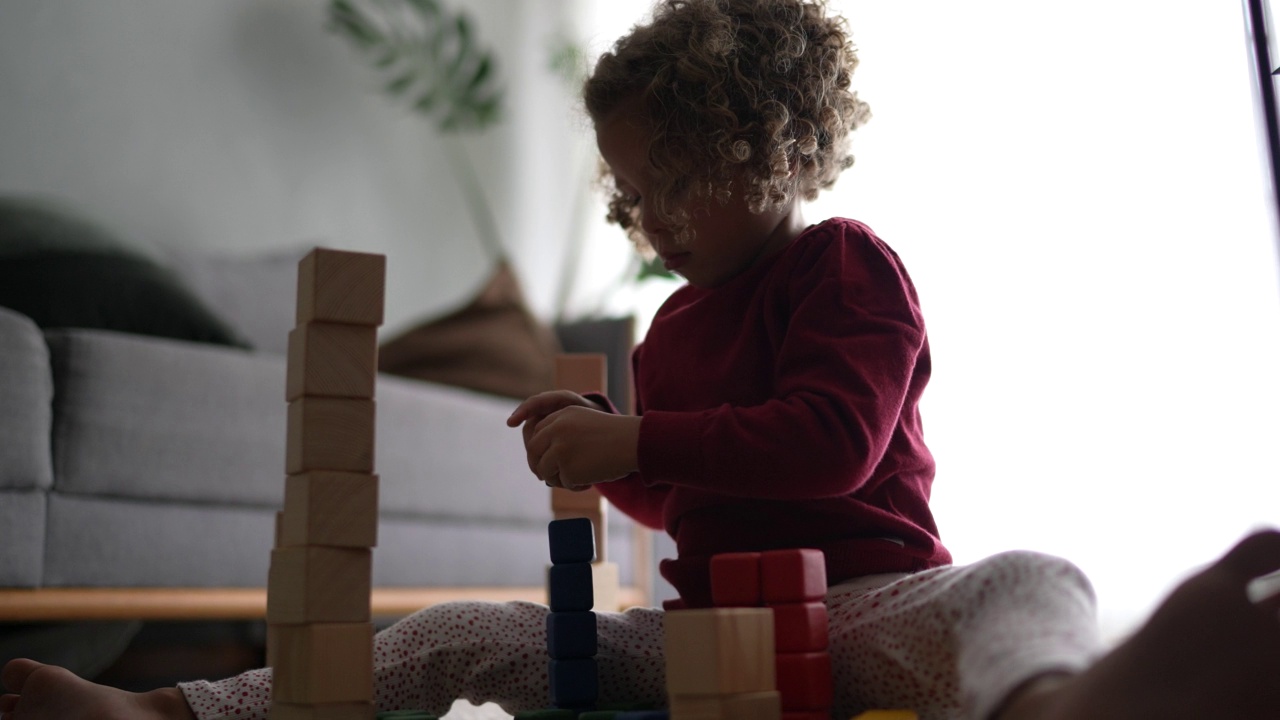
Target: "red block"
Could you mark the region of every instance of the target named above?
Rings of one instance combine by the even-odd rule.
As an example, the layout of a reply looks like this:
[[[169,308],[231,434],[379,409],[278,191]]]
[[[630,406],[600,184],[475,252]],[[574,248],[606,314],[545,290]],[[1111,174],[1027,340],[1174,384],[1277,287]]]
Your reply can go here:
[[[831,714],[827,709],[821,710],[801,710],[783,711],[781,715],[781,720],[831,720]]]
[[[821,602],[811,602],[770,606],[774,612],[775,648],[777,653],[802,653],[822,651],[828,649],[828,617],[826,605]]]
[[[783,710],[816,710],[829,709],[833,702],[833,685],[830,654],[824,652],[812,653],[781,653],[776,655],[775,662],[777,681],[777,689],[781,696]]]
[[[827,588],[824,554],[819,549],[789,549],[761,553],[761,573],[765,605],[799,603],[823,599]]]
[[[710,575],[712,590],[713,605],[717,607],[756,607],[763,604],[760,561],[761,554],[756,552],[718,554],[712,557],[710,565]]]

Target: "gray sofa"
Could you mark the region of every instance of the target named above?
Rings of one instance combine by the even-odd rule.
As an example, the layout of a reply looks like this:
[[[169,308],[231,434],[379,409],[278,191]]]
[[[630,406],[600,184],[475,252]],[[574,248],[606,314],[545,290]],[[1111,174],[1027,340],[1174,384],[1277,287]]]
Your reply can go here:
[[[252,351],[106,331],[39,328],[23,315],[0,308],[0,587],[260,587],[265,584],[276,509],[280,509],[284,486],[285,357],[270,350]],[[375,586],[540,586],[547,562],[545,528],[550,516],[547,492],[527,471],[519,433],[503,424],[516,401],[405,378],[381,376],[378,383],[376,469],[381,478],[379,542],[373,556]],[[610,522],[610,559],[620,563],[624,585],[631,582],[633,525],[614,512]]]

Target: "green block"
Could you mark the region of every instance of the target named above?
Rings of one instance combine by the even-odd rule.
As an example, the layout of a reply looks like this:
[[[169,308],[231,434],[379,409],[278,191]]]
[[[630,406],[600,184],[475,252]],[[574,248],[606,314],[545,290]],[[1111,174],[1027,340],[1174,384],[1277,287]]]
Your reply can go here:
[[[577,711],[569,709],[544,709],[520,713],[514,716],[515,720],[577,720],[578,716]]]
[[[612,720],[622,711],[614,710],[596,710],[579,714],[577,720]]]
[[[432,715],[420,710],[396,710],[380,712],[376,715],[376,720],[438,720],[437,716]]]

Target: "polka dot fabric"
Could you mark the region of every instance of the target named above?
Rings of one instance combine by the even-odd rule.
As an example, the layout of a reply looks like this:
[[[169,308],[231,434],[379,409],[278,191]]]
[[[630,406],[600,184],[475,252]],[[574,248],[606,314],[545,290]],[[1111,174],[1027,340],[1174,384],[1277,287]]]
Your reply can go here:
[[[1097,649],[1092,590],[1081,572],[1064,560],[1020,551],[997,556],[970,566],[933,569],[878,587],[831,592],[827,598],[836,693],[833,717],[846,718],[873,708],[911,708],[924,720],[986,720],[1014,687],[1045,671],[1082,669]],[[547,607],[538,604],[463,602],[429,607],[384,630],[375,637],[375,692],[379,711],[416,708],[443,715],[459,697],[475,703],[495,702],[511,713],[549,706],[545,629]],[[600,703],[665,704],[661,610],[645,608],[619,613],[598,613]],[[206,720],[227,718],[266,720],[270,702],[271,670],[263,668],[221,681],[184,683],[179,686],[197,717]]]

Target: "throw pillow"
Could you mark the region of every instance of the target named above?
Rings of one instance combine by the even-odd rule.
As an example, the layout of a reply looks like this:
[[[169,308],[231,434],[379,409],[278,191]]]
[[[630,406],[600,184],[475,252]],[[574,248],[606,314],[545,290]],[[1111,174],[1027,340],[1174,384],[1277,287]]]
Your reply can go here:
[[[510,267],[503,261],[477,296],[462,308],[446,316],[420,325],[383,344],[379,351],[379,370],[386,373],[463,387],[483,392],[520,399],[554,388],[554,357],[559,351],[559,345],[551,329],[538,321],[527,308],[516,278]]]
[[[248,347],[235,333],[181,285],[172,273],[131,248],[94,223],[49,201],[0,197],[0,305],[29,316],[39,327],[91,328],[233,346]]]

